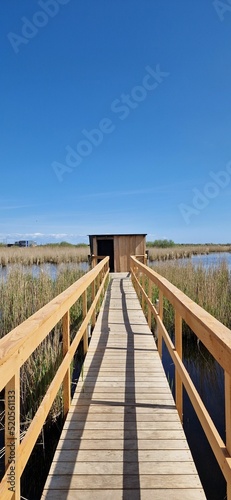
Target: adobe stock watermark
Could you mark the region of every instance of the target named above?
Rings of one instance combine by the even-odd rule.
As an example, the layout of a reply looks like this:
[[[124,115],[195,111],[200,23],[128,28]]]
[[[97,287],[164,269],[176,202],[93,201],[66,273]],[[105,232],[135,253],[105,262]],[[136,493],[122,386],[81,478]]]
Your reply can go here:
[[[193,190],[194,195],[192,201],[192,205],[188,205],[183,203],[179,203],[178,207],[185,222],[189,224],[193,216],[198,215],[208,206],[211,200],[217,198],[223,189],[224,189],[229,185],[231,177],[231,160],[226,164],[225,170],[221,170],[217,172],[210,171],[209,175],[212,181],[207,182],[202,190],[195,188]]]
[[[78,142],[75,148],[68,145],[65,147],[66,153],[65,162],[63,163],[56,161],[52,162],[52,167],[60,183],[63,181],[63,177],[66,173],[70,173],[80,165],[86,157],[89,157],[95,148],[102,144],[104,136],[110,134],[116,130],[116,124],[112,119],[107,117],[104,117],[98,122],[97,127],[90,130],[84,129],[81,130],[82,137]],[[121,121],[125,120],[133,110],[137,109],[140,103],[145,100],[149,92],[156,90],[163,80],[169,76],[168,72],[161,71],[159,63],[154,70],[149,66],[145,67],[146,73],[143,78],[141,84],[133,87],[129,94],[122,93],[119,98],[116,99],[111,103],[110,110]]]
[[[220,20],[221,21],[223,21],[225,17],[225,16],[228,12],[231,13],[231,0],[214,0],[213,3],[213,5]]]
[[[50,18],[54,18],[58,14],[60,10],[60,6],[68,4],[71,0],[38,0],[38,5],[40,9],[36,11],[31,20],[24,16],[21,18],[22,24],[21,33],[19,34],[12,32],[7,33],[7,37],[15,53],[18,54],[20,49],[22,45],[25,45],[38,34],[40,28],[44,28],[48,23]]]

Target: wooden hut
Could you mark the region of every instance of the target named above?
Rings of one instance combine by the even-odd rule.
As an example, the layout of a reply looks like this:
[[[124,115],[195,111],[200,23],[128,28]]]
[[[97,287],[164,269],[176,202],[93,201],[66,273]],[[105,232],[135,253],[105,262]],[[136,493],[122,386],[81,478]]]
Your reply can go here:
[[[143,262],[145,261],[146,247],[146,234],[117,234],[113,235],[89,235],[91,255],[93,261],[93,265],[98,262],[99,262],[102,257],[109,256],[110,258],[109,264],[111,272],[128,272],[130,268],[130,264],[129,259],[131,255],[137,255]]]

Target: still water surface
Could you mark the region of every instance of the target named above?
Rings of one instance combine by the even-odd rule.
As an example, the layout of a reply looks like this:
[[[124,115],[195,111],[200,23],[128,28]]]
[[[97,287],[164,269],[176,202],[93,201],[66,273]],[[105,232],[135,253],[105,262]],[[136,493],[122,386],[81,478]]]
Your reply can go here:
[[[20,264],[10,264],[4,267],[0,266],[0,279],[6,280],[9,273],[14,270],[19,269],[23,271],[21,272],[27,273],[31,273],[34,277],[38,277],[41,273],[45,273],[49,275],[52,279],[56,279],[58,273],[63,269],[76,269],[84,272],[88,272],[90,268],[88,262],[80,262],[78,263],[72,263],[58,264],[46,263],[39,265],[34,264],[31,266],[24,266]]]

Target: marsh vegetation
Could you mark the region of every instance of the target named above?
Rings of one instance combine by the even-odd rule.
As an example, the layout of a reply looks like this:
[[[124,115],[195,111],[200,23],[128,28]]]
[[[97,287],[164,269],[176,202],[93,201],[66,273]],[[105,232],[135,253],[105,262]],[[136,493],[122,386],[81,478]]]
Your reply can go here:
[[[63,263],[72,263],[87,262],[89,251],[89,245],[74,246],[65,244],[67,245],[51,245],[21,248],[16,246],[8,247],[4,246],[0,246],[0,266],[6,266],[10,264],[15,264],[19,263],[25,266],[30,266],[34,264],[39,265],[46,263],[60,264]]]
[[[192,257],[194,255],[201,255],[220,252],[231,252],[231,244],[223,245],[217,245],[213,244],[209,245],[176,245],[176,244],[168,246],[155,246],[149,243],[147,244],[149,259],[150,262],[157,261],[173,260]]]
[[[195,266],[191,261],[184,263],[178,261],[156,263],[151,266],[156,272],[162,275],[193,300],[229,328],[231,328],[231,306],[230,302],[231,286],[231,275],[227,261],[221,261],[215,266],[204,267],[202,263]],[[166,299],[164,302],[164,317],[167,327],[171,329],[174,323],[174,314],[173,309]],[[153,294],[153,301],[157,298],[157,291],[154,287]]]

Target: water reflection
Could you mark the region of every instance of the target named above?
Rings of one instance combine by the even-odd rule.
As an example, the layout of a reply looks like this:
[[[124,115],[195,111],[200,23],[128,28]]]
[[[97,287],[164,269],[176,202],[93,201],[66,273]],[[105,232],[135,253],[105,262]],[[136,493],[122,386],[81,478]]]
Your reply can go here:
[[[204,255],[193,255],[190,259],[183,259],[185,260],[190,260],[193,264],[198,265],[203,265],[204,267],[215,266],[219,265],[221,262],[226,261],[230,270],[231,270],[231,253],[227,252],[221,252],[217,253],[212,253]]]

